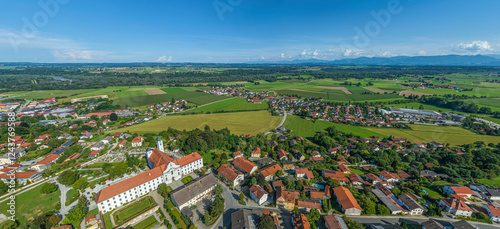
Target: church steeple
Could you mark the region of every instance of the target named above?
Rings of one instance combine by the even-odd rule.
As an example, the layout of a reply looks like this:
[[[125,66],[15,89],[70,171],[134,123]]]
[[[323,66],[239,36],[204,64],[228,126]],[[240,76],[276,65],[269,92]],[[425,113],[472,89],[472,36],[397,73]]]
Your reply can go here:
[[[162,139],[159,135],[156,140],[157,145],[157,149],[163,152],[164,152],[163,140]]]

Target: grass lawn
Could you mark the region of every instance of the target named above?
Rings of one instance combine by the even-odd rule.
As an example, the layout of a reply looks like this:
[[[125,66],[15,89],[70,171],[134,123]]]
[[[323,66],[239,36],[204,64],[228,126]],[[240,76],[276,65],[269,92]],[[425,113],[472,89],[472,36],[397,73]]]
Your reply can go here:
[[[148,210],[156,205],[156,203],[152,197],[148,196],[140,200],[129,204],[114,212],[113,216],[116,224],[119,225]]]
[[[176,218],[178,220],[178,224],[174,225],[179,229],[187,229],[187,226],[182,219],[183,215],[182,217],[181,213],[175,208],[170,211],[171,220],[172,218],[173,222]]]
[[[152,214],[151,216],[145,219],[139,223],[134,226],[133,228],[136,229],[148,229],[152,227],[157,224],[158,224],[158,222],[154,216]]]
[[[111,131],[112,133],[117,132],[124,132],[128,131],[136,133],[159,132],[167,129],[171,127],[175,129],[181,130],[185,129],[190,130],[198,128],[203,129],[205,125],[207,125],[215,129],[221,129],[228,128],[233,134],[255,134],[262,133],[275,128],[279,124],[282,117],[277,116],[273,116],[267,111],[256,111],[254,112],[242,112],[230,113],[210,114],[188,115],[182,115],[168,116],[132,126]]]
[[[187,184],[193,181],[194,179],[190,176],[186,177],[181,180],[184,184]]]
[[[500,177],[497,177],[497,178],[493,180],[485,179],[481,179],[477,180],[477,182],[486,186],[498,188],[500,187]]]
[[[434,199],[439,200],[441,198],[445,198],[442,195],[435,191],[431,189],[427,188],[423,188],[423,190],[427,191],[429,194],[428,193],[429,197],[430,197]]]
[[[86,214],[85,218],[86,218],[92,215],[96,215],[100,213],[99,212],[98,208],[94,208],[96,209],[91,210]]]
[[[49,194],[42,194],[41,189],[43,185],[40,185],[28,191],[18,195],[16,195],[16,211],[17,213],[15,219],[22,223],[28,220],[32,220],[36,217],[44,213],[51,211],[59,210],[57,206],[60,199],[60,190]],[[7,211],[11,206],[4,202],[0,205],[0,213],[1,213],[7,216],[11,216]]]
[[[317,120],[315,123],[309,120],[303,119],[297,116],[292,115],[288,115],[284,125],[286,128],[292,130],[291,134],[295,136],[301,136],[305,138],[309,137],[313,137],[317,132],[324,132],[327,127],[334,126],[339,130],[343,132],[350,133],[364,137],[370,137],[376,135],[381,135],[377,133],[360,127],[333,123],[331,122]],[[381,137],[387,137],[382,135]]]
[[[70,189],[67,193],[66,197],[66,201],[65,205],[67,206],[71,204],[72,203],[77,200],[80,195],[79,191],[74,189]]]
[[[351,166],[351,167],[348,168],[352,171],[351,172],[359,175],[363,175],[364,177],[365,173],[364,171],[363,173],[363,171]]]
[[[264,101],[260,104],[256,104],[248,102],[243,98],[233,98],[226,100],[222,101],[202,107],[194,109],[188,112],[189,113],[200,113],[213,112],[226,111],[224,112],[233,111],[249,111],[262,110],[266,110],[268,107],[267,101]],[[225,99],[230,98],[232,97],[226,97],[227,98]]]
[[[443,126],[414,125],[413,125],[408,125],[413,129],[409,130],[391,128],[387,128],[365,127],[364,129],[372,131],[378,133],[382,135],[400,137],[404,138],[413,142],[416,141],[427,143],[433,141],[439,142],[444,144],[448,143],[452,146],[465,144],[472,143],[478,141],[483,141],[487,144],[490,143],[494,143],[496,144],[500,142],[500,137],[494,136],[480,135],[459,127]]]

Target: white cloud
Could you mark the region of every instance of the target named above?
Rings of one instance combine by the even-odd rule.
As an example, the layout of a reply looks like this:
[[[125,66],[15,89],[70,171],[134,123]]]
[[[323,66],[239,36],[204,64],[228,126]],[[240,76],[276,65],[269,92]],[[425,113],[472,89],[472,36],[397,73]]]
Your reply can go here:
[[[461,43],[455,46],[454,50],[461,52],[471,52],[475,53],[484,51],[488,51],[492,50],[491,46],[488,41],[484,41],[478,40],[477,41],[473,41],[469,43]]]
[[[285,58],[286,58],[284,53],[281,53],[280,56],[280,58],[284,59]]]
[[[158,62],[171,62],[173,58],[172,56],[166,57],[168,56],[163,55],[165,56],[161,56],[155,61]]]

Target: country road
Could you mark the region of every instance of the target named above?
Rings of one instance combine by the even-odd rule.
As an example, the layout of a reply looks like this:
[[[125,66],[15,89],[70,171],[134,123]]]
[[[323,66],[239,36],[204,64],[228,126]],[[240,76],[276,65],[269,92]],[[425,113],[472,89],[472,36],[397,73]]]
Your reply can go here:
[[[276,129],[282,126],[286,120],[287,116],[287,112],[285,110],[284,115],[279,125],[273,129]],[[269,131],[267,131],[269,132],[264,133],[264,135],[267,135],[275,132]]]

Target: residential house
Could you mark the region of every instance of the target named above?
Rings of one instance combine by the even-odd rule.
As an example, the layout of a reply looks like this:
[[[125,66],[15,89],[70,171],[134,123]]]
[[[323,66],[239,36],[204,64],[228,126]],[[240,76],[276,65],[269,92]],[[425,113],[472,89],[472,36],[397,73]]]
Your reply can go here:
[[[325,228],[328,229],[348,229],[348,228],[341,216],[337,215],[325,215],[323,217],[325,224]]]
[[[235,158],[235,159],[239,157],[243,157],[243,153],[241,151],[237,151],[233,153],[233,158]]]
[[[285,151],[281,149],[280,148],[277,152],[278,159],[282,161],[285,160],[289,159],[288,158],[288,152]]]
[[[340,185],[344,185],[350,181],[346,178],[344,173],[338,171],[330,170],[324,170],[326,169],[322,170],[322,175],[324,179],[330,178],[332,179],[337,180],[342,184]]]
[[[276,205],[281,208],[283,208],[290,211],[294,209],[296,201],[296,198],[301,194],[297,191],[291,191],[285,190],[284,186],[277,186],[279,187],[275,187],[276,191]]]
[[[265,202],[266,202],[268,198],[268,194],[260,185],[254,184],[249,189],[251,198],[259,205],[261,205]]]
[[[473,192],[470,188],[464,186],[458,185],[445,185],[443,188],[443,192],[447,194],[455,194],[466,198],[470,198],[474,193]]]
[[[232,163],[237,169],[245,173],[246,174],[250,175],[254,173],[257,170],[258,166],[252,162],[242,157],[237,157]]]
[[[273,164],[265,167],[259,170],[259,173],[264,176],[265,180],[268,181],[273,179],[276,172],[283,169],[277,164]]]
[[[57,160],[60,155],[55,154],[51,154],[49,155],[34,165],[30,167],[33,168],[31,169],[38,171],[42,171],[48,168]]]
[[[487,212],[489,217],[490,217],[493,222],[500,223],[500,209],[490,204],[487,205],[482,207],[485,208]]]
[[[350,190],[344,187],[340,186],[333,188],[333,192],[335,196],[345,215],[361,215],[362,209],[350,191]]]
[[[312,179],[314,178],[313,172],[308,170],[308,168],[297,168],[295,169],[295,173],[297,177],[297,178]]]
[[[144,139],[142,136],[138,136],[136,137],[132,140],[131,145],[133,147],[141,147],[143,145]]]
[[[469,207],[466,203],[461,200],[453,198],[441,198],[438,204],[441,208],[445,209],[448,212],[452,214],[457,216],[470,217],[474,211],[474,210]]]
[[[257,147],[253,149],[251,153],[251,157],[256,158],[260,158],[261,156],[262,151],[261,150],[259,147]]]
[[[367,175],[366,173],[367,181],[370,181],[370,183],[375,184],[376,184],[382,181],[381,179],[372,173],[368,173]]]
[[[294,168],[294,163],[291,161],[282,161],[281,164],[282,164],[282,168],[285,170],[292,169]]]
[[[321,204],[319,200],[308,200],[298,199],[297,202],[297,208],[300,210],[304,210],[308,212],[312,209],[316,209],[320,211],[321,211]]]
[[[392,173],[384,170],[379,173],[379,178],[382,180],[387,181],[392,183],[397,182],[401,179],[398,174]]]
[[[293,223],[294,229],[311,229],[310,224],[307,217],[304,214],[300,213],[299,214],[295,214],[293,217]]]
[[[351,170],[344,164],[340,164],[338,167],[340,171],[344,173],[345,174],[350,174],[351,172]]]
[[[222,177],[226,179],[228,183],[234,185],[232,186],[237,186],[241,184],[241,183],[244,179],[244,175],[230,164],[222,164],[217,171]]]
[[[407,209],[410,215],[422,215],[423,211],[424,213],[424,208],[411,197],[410,196],[406,194],[401,194],[403,195],[398,196],[398,198],[403,206]]]
[[[95,150],[90,153],[89,154],[87,157],[88,158],[93,158],[97,157],[97,156],[99,153],[99,151]]]

